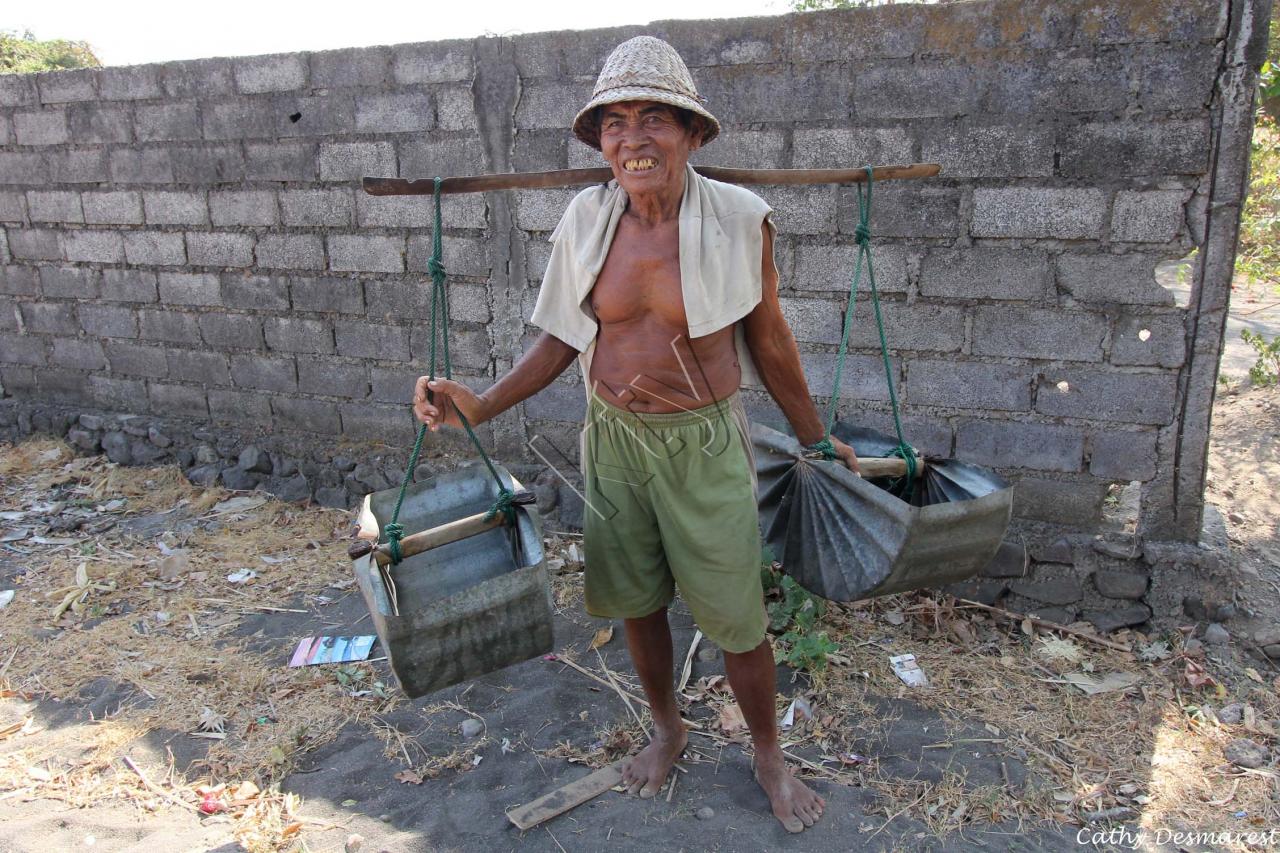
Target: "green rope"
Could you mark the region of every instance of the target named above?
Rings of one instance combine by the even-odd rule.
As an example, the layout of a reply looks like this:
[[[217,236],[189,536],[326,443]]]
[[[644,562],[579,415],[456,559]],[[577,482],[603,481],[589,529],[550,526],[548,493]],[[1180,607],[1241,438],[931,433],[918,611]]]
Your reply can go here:
[[[862,275],[864,260],[870,289],[898,445],[890,454],[905,459],[907,466],[905,481],[895,481],[890,490],[908,502],[914,489],[917,464],[915,452],[905,440],[899,412],[899,407],[872,260],[870,218],[872,204],[873,168],[867,165],[865,187],[862,183],[857,185],[858,221],[853,234],[858,247],[857,258],[844,319],[844,327],[838,353],[833,388],[829,402],[824,439],[807,448],[833,460],[836,455],[830,437],[835,422],[837,404],[852,326],[856,299]]]
[[[441,346],[441,364],[444,379],[452,379],[452,372],[448,331],[449,315],[446,271],[443,262],[441,193],[442,178],[436,177],[434,181],[434,224],[432,242],[432,253],[427,263],[432,282],[432,296],[430,322],[429,375],[433,381],[437,375],[437,341]],[[392,563],[397,565],[401,560],[400,542],[404,533],[403,527],[398,521],[400,510],[413,475],[427,429],[424,423],[419,429],[391,519],[384,530]],[[492,520],[498,513],[502,513],[508,524],[514,524],[516,519],[514,492],[506,487],[493,463],[489,458],[466,417],[458,410],[460,422],[498,486],[498,497],[485,515],[485,521]]]

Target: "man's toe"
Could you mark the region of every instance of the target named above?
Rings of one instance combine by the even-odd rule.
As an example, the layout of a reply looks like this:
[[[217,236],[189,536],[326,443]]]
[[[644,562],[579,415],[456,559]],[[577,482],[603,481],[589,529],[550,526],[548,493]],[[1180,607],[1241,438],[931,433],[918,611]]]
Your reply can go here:
[[[781,823],[788,832],[793,833],[801,833],[805,828],[805,823],[799,818],[793,815],[785,818],[780,818]]]
[[[662,779],[656,782],[651,781],[640,790],[640,797],[646,799],[655,797],[661,789],[662,785]]]

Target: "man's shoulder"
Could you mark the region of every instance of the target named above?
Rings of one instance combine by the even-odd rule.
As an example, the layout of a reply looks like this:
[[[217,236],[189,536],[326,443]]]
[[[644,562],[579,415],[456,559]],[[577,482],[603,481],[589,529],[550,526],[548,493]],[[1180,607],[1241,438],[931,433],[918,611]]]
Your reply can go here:
[[[748,214],[761,216],[771,211],[772,207],[760,196],[744,186],[719,181],[699,175],[699,179],[707,194],[713,201],[719,215]]]

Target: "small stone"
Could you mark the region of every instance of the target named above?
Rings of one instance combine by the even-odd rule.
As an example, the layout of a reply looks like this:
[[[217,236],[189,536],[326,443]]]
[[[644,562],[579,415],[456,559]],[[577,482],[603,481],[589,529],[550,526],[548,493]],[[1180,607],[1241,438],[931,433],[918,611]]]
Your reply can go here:
[[[1073,551],[1071,543],[1067,538],[1060,538],[1048,546],[1033,550],[1033,555],[1037,561],[1050,563],[1069,564],[1074,563]]]
[[[1102,633],[1108,633],[1126,627],[1137,625],[1147,621],[1151,615],[1151,609],[1144,604],[1136,603],[1128,606],[1110,610],[1085,611],[1083,617],[1090,622]]]
[[[344,853],[358,853],[362,846],[364,841],[364,837],[357,833],[352,833],[347,838],[344,845]]]
[[[1227,705],[1218,711],[1216,716],[1221,723],[1229,725],[1238,725],[1243,721],[1244,703],[1235,702]]]
[[[1261,646],[1267,646],[1280,644],[1280,624],[1275,624],[1256,630],[1253,636],[1255,643]]]
[[[184,448],[175,451],[174,456],[179,466],[185,469],[193,465],[195,461],[194,454],[189,450]]]
[[[102,447],[109,460],[121,465],[127,465],[131,463],[132,459],[129,448],[129,439],[123,432],[117,431],[107,432],[102,439]]]
[[[271,493],[283,501],[290,502],[302,501],[311,497],[311,487],[305,476],[299,473],[291,477],[287,478],[274,477],[264,481],[262,485]]]
[[[242,470],[237,466],[229,466],[221,470],[222,481],[225,488],[235,491],[252,490],[257,486],[260,480],[260,476],[254,473]]]
[[[1208,618],[1207,609],[1199,596],[1189,595],[1184,598],[1183,603],[1183,610],[1187,616],[1196,621],[1201,621]]]
[[[1263,647],[1264,654],[1270,659],[1280,661],[1280,643],[1276,644],[1271,644]]]
[[[271,473],[272,466],[269,454],[250,444],[242,449],[238,456],[237,467],[246,472]]]
[[[214,440],[214,434],[211,430],[201,427],[203,428],[197,428],[192,431],[192,436],[195,440],[206,443],[210,442]]]
[[[196,462],[202,465],[209,465],[214,464],[220,461],[220,457],[213,447],[207,444],[200,444],[195,451],[195,456]]]
[[[1092,540],[1092,549],[1099,554],[1117,559],[1135,559],[1141,551],[1131,542],[1116,542],[1101,538]]]
[[[130,451],[133,465],[153,465],[168,455],[166,451],[152,444],[148,440],[136,439],[130,443]]]
[[[155,427],[153,426],[149,428],[148,435],[150,442],[158,447],[165,448],[169,447],[173,444],[173,440]]]
[[[1267,764],[1269,759],[1269,752],[1267,748],[1247,738],[1235,739],[1227,744],[1223,751],[1224,757],[1230,762],[1238,766],[1250,769],[1258,769]]]
[[[1234,524],[1241,525],[1246,524],[1246,519],[1240,514],[1236,512],[1231,512],[1227,514],[1227,519]]]
[[[79,418],[80,426],[87,430],[94,431],[101,430],[104,425],[104,420],[101,416],[88,414],[82,414]]]
[[[1188,638],[1183,644],[1183,651],[1188,655],[1195,656],[1203,653],[1203,644],[1199,639],[1193,638]]]
[[[1002,542],[993,558],[982,570],[982,574],[987,577],[1000,578],[1008,578],[1021,577],[1027,574],[1028,568],[1026,551],[1022,543],[1006,541]]]
[[[319,505],[330,508],[345,509],[348,507],[348,496],[346,490],[340,487],[323,487],[317,489],[315,493],[315,500]]]
[[[712,819],[715,815],[715,811],[709,806],[702,806],[696,812],[696,816],[698,820],[703,820],[703,821]]]
[[[392,815],[388,813],[383,813],[378,816],[379,820],[385,823],[390,823],[392,820]]]
[[[1228,631],[1219,623],[1211,623],[1206,629],[1203,636],[1203,641],[1208,644],[1215,645],[1224,645],[1230,641],[1230,636]]]
[[[474,718],[470,718],[462,722],[460,729],[461,734],[464,738],[471,739],[480,735],[484,730],[484,724],[479,720]]]
[[[1114,571],[1103,572],[1099,571],[1094,574],[1094,583],[1100,594],[1109,598],[1139,600],[1146,594],[1148,583],[1148,578],[1146,574],[1138,572]]]
[[[559,498],[558,479],[553,471],[548,470],[539,474],[532,485],[532,490],[536,498],[535,506],[540,515],[547,515],[553,511],[558,504]]]
[[[1213,606],[1209,612],[1209,618],[1217,622],[1225,622],[1233,618],[1237,615],[1237,608],[1234,603],[1229,602]]]
[[[697,653],[698,660],[704,662],[712,662],[718,659],[719,653],[718,649],[714,646],[710,645],[703,645]]]
[[[187,470],[186,475],[189,480],[193,483],[205,487],[212,487],[217,483],[219,475],[219,468],[215,465],[202,465]]]
[[[344,473],[352,471],[356,466],[356,461],[344,456],[337,456],[332,459],[332,466],[339,471]]]
[[[299,468],[298,461],[290,457],[276,454],[271,454],[272,470],[275,476],[285,478],[291,477],[299,472]]]
[[[414,482],[423,482],[431,478],[435,473],[434,467],[429,463],[420,463],[414,468],[413,479]]]
[[[121,425],[124,432],[132,436],[139,437],[147,437],[150,427],[144,418],[137,416],[126,416],[121,419]]]
[[[99,440],[97,436],[94,432],[83,429],[72,428],[67,435],[67,440],[73,445],[81,449],[91,453],[99,449]]]
[[[354,491],[369,493],[385,490],[391,487],[391,483],[378,468],[370,464],[358,464],[346,478],[349,487]]]

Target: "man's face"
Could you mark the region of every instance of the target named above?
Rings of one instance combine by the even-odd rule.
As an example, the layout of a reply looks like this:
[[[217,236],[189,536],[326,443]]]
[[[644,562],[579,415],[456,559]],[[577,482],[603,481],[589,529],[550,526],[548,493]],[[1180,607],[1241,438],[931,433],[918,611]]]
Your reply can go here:
[[[699,147],[700,141],[694,139],[695,128],[686,129],[675,107],[651,101],[627,101],[601,107],[600,138],[602,152],[620,185],[629,195],[658,192],[680,186],[690,152]]]

